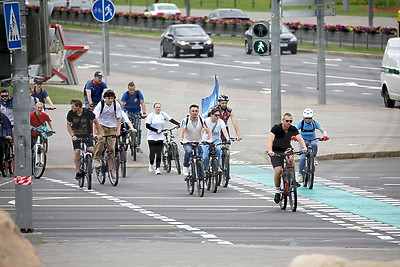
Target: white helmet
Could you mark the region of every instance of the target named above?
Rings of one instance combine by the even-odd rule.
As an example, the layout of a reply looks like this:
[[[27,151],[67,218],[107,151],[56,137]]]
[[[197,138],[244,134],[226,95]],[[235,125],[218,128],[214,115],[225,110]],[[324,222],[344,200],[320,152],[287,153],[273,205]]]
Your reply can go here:
[[[312,118],[313,116],[313,110],[309,108],[305,108],[307,109],[304,109],[303,114],[303,118]]]

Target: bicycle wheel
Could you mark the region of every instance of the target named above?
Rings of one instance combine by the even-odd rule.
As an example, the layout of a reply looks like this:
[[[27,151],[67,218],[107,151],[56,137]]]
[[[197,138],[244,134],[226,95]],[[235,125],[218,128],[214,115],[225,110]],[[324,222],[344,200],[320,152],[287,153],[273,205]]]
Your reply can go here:
[[[104,184],[106,179],[106,171],[104,166],[105,164],[103,160],[102,161],[102,166],[98,168],[95,168],[95,171],[97,179],[100,184]]]
[[[222,184],[225,188],[228,186],[230,178],[230,157],[229,153],[225,150],[223,150],[222,170]]]
[[[45,152],[47,153],[48,151],[49,143],[48,142],[48,138],[43,138],[43,147]]]
[[[44,147],[39,146],[32,156],[32,165],[33,175],[36,179],[40,179],[45,171],[47,158],[46,153],[43,148]]]
[[[137,159],[137,134],[136,132],[132,132],[130,135],[130,144],[131,156],[133,156],[133,160],[136,161]]]
[[[15,170],[15,161],[14,150],[13,145],[9,145],[8,148],[8,170],[10,174],[13,174]]]
[[[126,151],[124,146],[120,146],[119,151],[119,163],[121,170],[122,177],[125,178],[126,176],[126,163],[127,165]]]
[[[204,180],[204,176],[203,165],[201,160],[196,160],[196,177],[198,193],[200,197],[203,197],[204,195],[204,189],[205,191],[204,184],[205,186]]]
[[[118,184],[119,178],[118,167],[118,163],[113,155],[108,155],[106,159],[106,163],[108,171],[108,175],[110,183],[114,186],[115,186]]]
[[[195,167],[193,161],[191,161],[190,164],[189,168],[191,171],[189,175],[186,180],[187,185],[187,189],[190,196],[191,195],[194,193],[195,173]]]
[[[309,174],[308,187],[309,189],[313,189],[314,181],[314,175],[315,169],[314,160],[314,156],[312,155],[310,155],[310,165]]]
[[[290,171],[288,172],[289,184],[289,202],[291,209],[291,211],[295,212],[297,209],[297,187],[296,182],[295,175],[294,171]]]
[[[287,203],[287,195],[286,195],[282,192],[281,191],[281,196],[279,204],[281,209],[284,210],[286,209]]]
[[[218,188],[218,160],[216,157],[211,159],[211,173],[210,177],[211,187],[213,193],[216,193]]]
[[[175,162],[175,164],[177,171],[178,175],[182,174],[181,173],[181,170],[179,154],[179,150],[176,143],[171,143],[171,152],[172,158]]]
[[[169,173],[171,170],[171,157],[169,149],[168,144],[163,144],[162,152],[162,156],[163,166],[164,170]]]
[[[81,165],[80,168],[81,175],[83,172],[84,176],[79,179],[78,182],[79,187],[83,187],[84,186],[84,182],[86,175],[86,159],[84,163],[81,162],[80,165]],[[83,163],[83,167],[82,165]]]
[[[91,190],[92,188],[92,156],[89,154],[87,154],[85,158],[85,171],[84,171],[87,182],[87,186],[88,190]],[[84,176],[83,178],[80,180],[84,180]]]
[[[305,161],[305,167],[303,172],[303,176],[304,182],[303,184],[304,188],[305,186],[306,188],[309,183],[310,177],[310,153],[307,153]]]
[[[1,172],[3,177],[7,177],[8,173],[7,175],[8,169],[8,161],[4,159],[3,164],[3,166]]]

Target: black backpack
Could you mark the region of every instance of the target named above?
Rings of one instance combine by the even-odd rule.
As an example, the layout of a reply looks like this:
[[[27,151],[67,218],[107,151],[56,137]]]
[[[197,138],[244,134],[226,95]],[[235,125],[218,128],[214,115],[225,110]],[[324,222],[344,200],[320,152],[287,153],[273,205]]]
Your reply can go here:
[[[314,120],[312,120],[312,121],[314,128],[311,130],[305,130],[303,129],[305,121],[303,120],[302,120],[300,129],[302,133],[303,132],[314,132],[316,128],[316,124]]]
[[[105,104],[105,100],[101,100],[101,109],[100,114],[102,114]],[[114,112],[116,118],[116,101],[114,98],[113,102],[114,108]]]

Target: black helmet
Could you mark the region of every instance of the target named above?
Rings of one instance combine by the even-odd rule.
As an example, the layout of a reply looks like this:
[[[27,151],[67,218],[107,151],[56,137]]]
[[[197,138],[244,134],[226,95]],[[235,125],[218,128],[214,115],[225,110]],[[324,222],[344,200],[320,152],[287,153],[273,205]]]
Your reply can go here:
[[[229,97],[226,95],[220,95],[218,99],[218,101],[229,101]]]

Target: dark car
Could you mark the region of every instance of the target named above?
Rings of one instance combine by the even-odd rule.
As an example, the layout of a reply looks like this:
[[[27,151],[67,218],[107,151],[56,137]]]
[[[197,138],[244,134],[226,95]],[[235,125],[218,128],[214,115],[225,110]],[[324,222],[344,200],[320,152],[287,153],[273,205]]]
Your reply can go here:
[[[280,36],[281,48],[281,53],[285,51],[290,51],[292,55],[293,54],[297,54],[297,39],[295,35],[289,30],[287,26],[282,24]],[[250,26],[250,27],[245,33],[245,50],[247,54],[251,54],[252,52],[252,44],[253,42],[252,37],[252,33],[254,24]]]
[[[246,13],[239,9],[215,9],[209,14],[208,18],[211,19],[233,19],[246,20],[250,20],[250,19],[246,14]]]
[[[174,57],[178,58],[182,54],[195,54],[198,58],[202,54],[207,54],[208,57],[214,57],[214,47],[212,39],[209,36],[202,28],[201,26],[194,24],[177,24],[168,26],[161,36],[160,49],[160,53],[162,57],[166,57],[170,53],[172,53]]]

